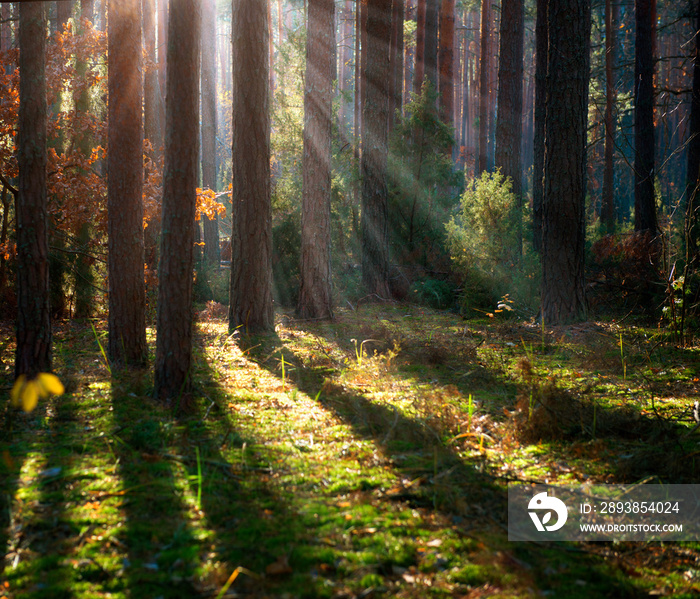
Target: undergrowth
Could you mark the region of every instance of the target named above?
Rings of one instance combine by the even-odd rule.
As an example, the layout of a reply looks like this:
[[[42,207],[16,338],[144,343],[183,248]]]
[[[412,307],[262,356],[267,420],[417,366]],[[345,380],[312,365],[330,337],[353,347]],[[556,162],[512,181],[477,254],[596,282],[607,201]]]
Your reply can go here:
[[[670,483],[697,482],[698,432],[692,412],[700,381],[696,348],[676,349],[657,331],[602,323],[551,329],[513,320],[463,320],[451,314],[398,304],[364,305],[339,313],[333,323],[300,322],[280,313],[275,333],[248,340],[229,335],[224,316],[213,304],[199,314],[194,373],[196,397],[192,412],[176,418],[151,400],[152,382],[148,372],[110,375],[99,351],[106,323],[97,323],[96,331],[77,322],[61,322],[56,329],[55,369],[66,387],[65,395],[42,401],[31,415],[9,411],[13,344],[4,345],[1,356],[0,541],[4,556],[0,597],[452,597],[589,597],[690,596],[700,591],[697,544],[509,544],[505,530],[508,481],[633,483],[644,479]],[[1,332],[12,338],[9,324]]]

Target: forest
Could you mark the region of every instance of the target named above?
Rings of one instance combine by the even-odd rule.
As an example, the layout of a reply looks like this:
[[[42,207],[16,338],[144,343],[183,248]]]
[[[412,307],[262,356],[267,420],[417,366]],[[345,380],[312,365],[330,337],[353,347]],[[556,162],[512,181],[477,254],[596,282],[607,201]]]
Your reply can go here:
[[[590,598],[691,597],[700,596],[700,467],[700,0],[25,0],[0,4],[0,599],[177,598]],[[511,533],[513,490],[599,489],[614,486],[624,498],[644,489],[686,489],[696,500],[683,504],[685,536],[518,539]],[[537,531],[552,518],[554,507],[542,520],[528,512]]]

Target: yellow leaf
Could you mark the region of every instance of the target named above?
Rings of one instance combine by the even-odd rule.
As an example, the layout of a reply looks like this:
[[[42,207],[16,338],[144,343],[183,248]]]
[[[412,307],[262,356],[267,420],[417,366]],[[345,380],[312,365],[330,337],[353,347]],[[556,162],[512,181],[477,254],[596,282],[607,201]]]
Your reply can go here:
[[[22,373],[16,380],[10,393],[11,403],[12,407],[19,407],[21,400],[20,402],[21,393],[26,381],[26,376]]]
[[[65,390],[63,385],[60,380],[56,375],[49,373],[40,373],[37,378],[37,380],[41,388],[41,396],[47,398],[49,394],[62,395]]]
[[[21,394],[22,409],[26,412],[30,412],[37,406],[39,395],[39,389],[37,383],[34,381],[29,381],[24,387]]]

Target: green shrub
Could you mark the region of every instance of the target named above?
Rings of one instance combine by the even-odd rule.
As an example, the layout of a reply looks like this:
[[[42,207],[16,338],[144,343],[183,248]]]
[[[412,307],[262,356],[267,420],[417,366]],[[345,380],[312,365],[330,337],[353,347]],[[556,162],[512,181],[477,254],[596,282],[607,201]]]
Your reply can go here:
[[[520,238],[522,215],[518,213],[510,179],[505,177],[498,170],[493,173],[483,173],[480,178],[469,183],[460,201],[460,213],[446,224],[447,242],[454,269],[462,279],[462,291],[461,302],[463,310],[482,309],[492,310],[501,298],[508,294],[520,309],[535,306],[539,287],[539,261],[531,250],[528,240],[524,239],[521,254]]]

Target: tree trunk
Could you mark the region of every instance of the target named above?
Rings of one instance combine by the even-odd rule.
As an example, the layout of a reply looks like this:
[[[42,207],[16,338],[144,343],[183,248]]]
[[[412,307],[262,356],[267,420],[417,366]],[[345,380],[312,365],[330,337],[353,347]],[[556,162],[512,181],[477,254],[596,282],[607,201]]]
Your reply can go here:
[[[635,42],[635,83],[634,87],[635,111],[635,158],[634,162],[635,180],[635,231],[648,231],[654,236],[657,231],[657,226],[654,185],[655,179],[654,83],[653,32],[653,17],[655,0],[635,0],[636,33]]]
[[[442,0],[440,5],[439,22],[439,49],[438,53],[439,75],[439,111],[440,119],[450,127],[454,127],[454,48],[455,26],[455,0]],[[449,152],[453,152],[450,147]]]
[[[532,218],[533,240],[533,249],[540,254],[542,243],[542,212],[544,189],[545,125],[546,117],[546,90],[547,80],[549,35],[548,28],[548,0],[537,0],[537,11],[535,33],[535,95],[534,118],[533,161],[533,214]]]
[[[56,3],[57,7],[57,30],[59,33],[63,33],[64,27],[67,23],[71,16],[72,12],[73,4],[72,0],[63,0]]]
[[[480,100],[479,103],[479,150],[475,176],[479,177],[488,167],[488,107],[489,103],[488,92],[488,83],[490,48],[489,38],[490,26],[489,21],[490,17],[489,0],[482,0],[481,13],[479,85]]]
[[[43,3],[29,2],[19,5],[20,87],[20,100],[18,118],[19,137],[18,154],[19,179],[16,212],[17,272],[17,297],[18,307],[15,376],[25,374],[30,377],[51,370],[51,330],[49,296],[48,226],[46,185],[47,147],[46,142],[47,112],[45,68],[46,26]]]
[[[700,233],[698,229],[698,215],[700,211],[700,87],[700,35],[696,34],[695,39],[692,93],[690,115],[690,129],[688,133],[687,172],[687,179],[685,199],[686,203],[686,237],[688,262],[698,257]],[[700,30],[700,0],[696,3],[695,26],[695,31]]]
[[[388,60],[391,32],[391,0],[369,0],[367,25],[368,39],[366,89],[362,121],[362,133],[363,147],[361,164],[362,192],[361,234],[362,242],[362,279],[367,291],[381,298],[389,298],[388,275],[388,211],[387,170],[388,148],[387,128],[389,64]]]
[[[425,64],[424,60],[425,52],[425,32],[427,8],[427,0],[417,0],[416,23],[416,42],[414,58],[413,90],[416,95],[420,95],[422,86],[425,76]]]
[[[111,0],[108,27],[108,91],[109,95],[108,136],[108,225],[109,251],[108,268],[109,290],[109,332],[108,353],[110,361],[117,366],[140,367],[147,363],[147,349],[145,315],[144,252],[142,191],[143,187],[142,68],[141,35],[141,0]]]
[[[270,104],[268,79],[267,14],[266,0],[248,0],[244,2],[234,1],[232,14],[233,60],[233,111],[232,126],[234,131],[232,153],[233,188],[232,205],[232,259],[229,322],[229,328],[232,332],[241,326],[243,334],[254,334],[270,330],[274,327],[274,313],[272,299],[271,264],[272,244],[270,178]]]
[[[170,403],[175,410],[182,407],[191,384],[193,255],[196,191],[198,177],[199,71],[200,32],[201,20],[199,0],[171,0],[167,37],[178,42],[168,44],[167,55],[165,161],[163,180],[162,225],[159,277],[155,379],[155,394],[157,399]]]
[[[334,37],[334,0],[309,0],[306,51],[306,66],[304,103],[305,113],[304,137],[302,214],[301,257],[300,271],[301,281],[298,314],[300,318],[326,319],[333,317],[331,285],[331,192],[332,90],[335,42]]]
[[[391,40],[390,63],[389,100],[389,132],[393,131],[396,121],[396,114],[397,110],[401,113],[402,103],[403,65],[403,45],[404,9],[404,0],[393,0],[392,9],[392,27]]]
[[[424,64],[425,77],[430,83],[433,90],[438,91],[438,63],[437,59],[438,49],[438,24],[439,0],[426,0],[425,37]]]
[[[502,4],[499,62],[498,109],[496,131],[495,168],[501,168],[502,174],[512,180],[512,188],[515,198],[514,214],[518,224],[518,244],[517,253],[522,257],[522,114],[523,96],[524,6],[523,0],[510,0]]]
[[[216,117],[216,104],[217,92],[216,67],[216,0],[202,0],[202,41],[201,64],[201,96],[202,114],[201,118],[202,158],[202,186],[215,191],[217,186],[216,137],[217,128]],[[205,262],[218,268],[220,263],[219,232],[218,216],[210,219],[205,215],[201,215],[202,222]]]
[[[616,98],[614,76],[617,20],[614,14],[617,10],[617,3],[613,9],[613,0],[606,0],[605,5],[606,96],[606,107],[604,119],[605,129],[604,167],[601,212],[601,222],[603,229],[608,235],[614,231],[615,220],[614,199],[614,162],[615,122],[614,111]]]
[[[549,325],[562,324],[584,318],[586,313],[584,277],[586,157],[590,52],[591,9],[589,0],[550,0],[548,12],[549,42],[547,88],[543,213],[542,280],[542,320]]]
[[[142,0],[143,26],[143,39],[145,54],[147,62],[144,74],[144,137],[150,141],[156,156],[161,154],[163,142],[163,124],[161,120],[161,93],[158,77],[156,49],[156,23],[155,0]]]

